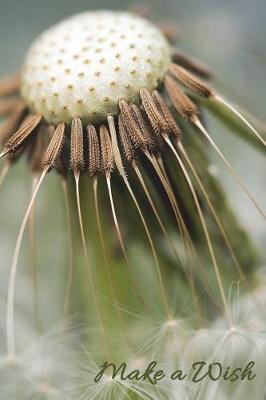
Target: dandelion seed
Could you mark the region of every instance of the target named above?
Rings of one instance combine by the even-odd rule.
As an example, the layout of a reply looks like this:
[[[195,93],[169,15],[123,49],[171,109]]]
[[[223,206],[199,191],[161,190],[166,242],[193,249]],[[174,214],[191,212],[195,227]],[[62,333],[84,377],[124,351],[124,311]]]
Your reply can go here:
[[[231,165],[227,160],[221,151],[212,139],[200,121],[197,115],[198,111],[196,107],[185,93],[182,92],[172,78],[166,77],[165,83],[167,91],[177,111],[186,119],[190,120],[204,135],[222,159],[232,175],[233,175],[244,191],[250,199],[261,215],[266,218],[265,214],[252,195],[246,187],[239,175],[235,171]],[[202,95],[207,92],[211,93],[209,88],[207,86],[199,84],[197,88]],[[195,86],[193,81],[192,85],[195,89],[196,82]]]
[[[247,125],[250,130],[254,133],[264,146],[266,146],[266,142],[250,123],[228,102],[219,95],[214,92],[211,87],[204,82],[199,79],[191,73],[187,71],[183,68],[172,63],[170,70],[175,77],[179,80],[186,86],[199,95],[213,100],[219,103],[219,102],[226,106],[231,111],[240,119],[241,119],[243,123]]]

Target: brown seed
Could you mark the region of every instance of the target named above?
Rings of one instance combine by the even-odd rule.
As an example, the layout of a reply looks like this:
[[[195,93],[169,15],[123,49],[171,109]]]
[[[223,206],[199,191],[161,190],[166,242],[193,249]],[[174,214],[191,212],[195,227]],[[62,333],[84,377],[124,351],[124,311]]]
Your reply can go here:
[[[69,156],[66,154],[64,146],[62,146],[60,153],[56,159],[54,166],[55,170],[61,175],[65,178],[66,178],[68,170],[69,169],[68,164]],[[47,128],[47,135],[50,140],[51,140],[54,134],[55,130],[55,126],[53,125],[48,125]]]
[[[126,173],[123,164],[120,151],[117,140],[117,134],[115,125],[114,118],[111,114],[108,114],[107,118],[110,135],[112,148],[115,165],[117,169],[117,170],[122,177],[126,177]]]
[[[135,149],[139,147],[142,143],[142,139],[140,134],[140,130],[137,122],[133,114],[132,115],[132,110],[131,108],[125,100],[120,100],[119,103],[123,124],[132,142],[133,146]]]
[[[161,112],[165,119],[167,123],[168,129],[168,134],[173,134],[176,138],[180,138],[181,132],[168,107],[165,101],[158,91],[154,91],[153,93],[153,97],[156,104],[158,108]]]
[[[0,144],[3,145],[9,138],[13,132],[15,132],[18,128],[26,112],[26,105],[24,102],[20,101],[17,106],[16,105],[13,111],[13,112],[7,120],[0,128]]]
[[[148,126],[139,108],[135,105],[131,105],[132,113],[139,127],[139,134],[140,146],[144,152],[148,149],[150,150],[154,148],[155,140],[156,142],[155,137],[152,131]]]
[[[79,117],[75,117],[72,121],[71,128],[71,135],[70,156],[70,167],[74,172],[74,174],[78,172],[82,169],[84,168],[84,164],[83,143],[83,129],[81,120]]]
[[[26,147],[27,146],[23,143],[19,148],[14,151],[16,152],[11,152],[7,154],[7,158],[9,161],[9,162],[13,163],[17,161],[21,156],[21,155],[25,153],[24,152]]]
[[[167,129],[167,125],[162,115],[159,111],[150,93],[147,89],[141,89],[140,91],[140,95],[145,112],[147,116],[156,135],[160,136],[162,132],[163,132]]]
[[[175,64],[171,64],[170,68],[169,69],[172,74],[183,84],[200,96],[202,96],[208,98],[213,96],[214,95],[211,89],[206,83],[202,81],[194,75],[183,68]]]
[[[172,55],[172,61],[177,64],[194,73],[203,78],[208,79],[212,77],[212,74],[208,67],[203,64],[197,60],[191,58],[184,54],[180,52],[175,50]]]
[[[106,175],[106,176],[110,176],[111,172],[113,171],[114,165],[114,160],[111,141],[110,138],[109,132],[105,125],[100,126],[100,135],[101,149],[103,166],[103,170]]]
[[[127,130],[124,125],[123,122],[121,115],[119,115],[118,120],[118,126],[120,138],[125,156],[127,160],[131,163],[134,159],[134,149],[129,136]]]
[[[153,129],[147,116],[143,110],[139,109],[142,122],[140,120],[141,125],[143,125],[143,133],[147,138],[149,145],[148,147],[150,152],[156,152],[160,150],[163,146],[163,144],[162,137],[155,134],[154,133]]]
[[[35,115],[30,115],[25,118],[19,128],[10,138],[5,144],[4,147],[4,152],[8,153],[9,152],[14,152],[30,135],[39,124],[42,120],[42,116],[39,114],[33,114]]]
[[[61,152],[63,145],[64,136],[65,130],[65,125],[64,123],[60,123],[56,128],[44,155],[43,162],[43,164],[44,168],[48,167],[50,168],[55,166],[57,159]]]
[[[98,174],[102,171],[101,158],[99,139],[95,128],[93,125],[88,125],[87,128],[87,133],[89,149],[89,172],[91,176],[94,176]]]
[[[180,115],[185,119],[193,120],[197,115],[198,111],[196,106],[194,104],[189,98],[179,87],[172,77],[166,76],[165,80],[164,81],[166,90],[175,108]]]

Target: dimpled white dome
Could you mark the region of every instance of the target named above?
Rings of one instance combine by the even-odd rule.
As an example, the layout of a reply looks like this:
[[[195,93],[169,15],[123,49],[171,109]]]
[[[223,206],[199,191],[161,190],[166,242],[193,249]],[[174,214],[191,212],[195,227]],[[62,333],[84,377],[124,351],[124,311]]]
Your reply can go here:
[[[43,33],[33,44],[27,56],[22,76],[22,95],[31,109],[42,114],[49,123],[70,122],[73,117],[78,116],[85,122],[99,123],[105,120],[108,113],[114,114],[118,112],[118,102],[121,98],[138,105],[140,88],[155,89],[165,73],[170,63],[170,49],[167,41],[158,29],[151,23],[137,16],[123,12],[99,11],[101,12],[87,12],[79,14],[60,23]]]

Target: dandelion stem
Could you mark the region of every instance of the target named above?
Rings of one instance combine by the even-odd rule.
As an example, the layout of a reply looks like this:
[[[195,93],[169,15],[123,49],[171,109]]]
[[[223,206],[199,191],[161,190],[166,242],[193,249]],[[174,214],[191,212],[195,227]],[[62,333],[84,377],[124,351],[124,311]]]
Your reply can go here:
[[[257,203],[253,196],[252,195],[246,187],[241,178],[232,167],[231,165],[220,150],[216,144],[210,136],[197,117],[194,122],[195,124],[204,135],[219,155],[229,170],[230,172],[235,178],[244,191],[247,195],[258,211],[263,217],[265,219],[266,219],[266,215]]]
[[[206,240],[208,248],[213,265],[218,284],[225,309],[226,314],[231,325],[232,323],[230,313],[223,286],[219,269],[211,241],[209,234],[198,199],[194,188],[186,169],[181,159],[172,143],[168,137],[164,136],[165,141],[173,152],[178,162],[186,180],[188,184],[196,206],[201,222]]]
[[[103,253],[104,260],[107,276],[108,282],[110,286],[115,303],[117,304],[117,298],[115,290],[114,281],[113,283],[112,275],[110,270],[110,266],[108,261],[106,247],[105,245],[103,233],[101,221],[99,209],[98,198],[98,180],[96,176],[93,177],[93,182],[94,200],[96,216],[97,224],[100,240],[101,246]],[[119,308],[117,307],[116,306],[119,317],[120,315]]]
[[[154,203],[147,187],[147,186],[139,169],[135,162],[134,161],[133,166],[133,167],[139,180],[141,184],[155,216],[162,231],[164,235],[171,245],[173,251],[176,256],[184,267],[182,258],[178,253],[172,240],[169,234],[166,229],[164,224]]]
[[[97,176],[93,176],[93,184],[94,198],[96,217],[98,230],[100,238],[101,246],[103,253],[104,260],[107,277],[109,285],[111,289],[112,295],[115,303],[115,307],[118,318],[122,327],[123,323],[122,325],[123,320],[121,311],[118,305],[118,300],[110,268],[110,263],[109,265],[107,254],[103,233],[101,221],[99,209],[98,198],[98,181]]]
[[[138,296],[142,303],[147,309],[149,308],[144,299],[135,282],[133,278],[133,269],[126,252],[126,250],[124,242],[119,225],[117,217],[113,199],[111,182],[110,175],[106,175],[106,179],[111,207],[112,214],[120,246],[127,265],[130,273],[129,274],[129,278]]]
[[[201,275],[204,276],[204,271],[201,266],[194,246],[189,232],[184,221],[180,210],[178,206],[164,167],[162,160],[159,158],[158,160],[151,156],[147,153],[146,155],[152,164],[156,172],[160,179],[165,190],[167,194],[173,210],[178,226],[179,230],[181,234],[182,242],[183,242],[188,254],[192,261],[196,260],[199,266],[201,271]],[[209,288],[206,284],[207,280],[203,278],[204,283],[207,291],[215,304],[215,300],[213,297]]]
[[[4,165],[1,171],[0,176],[0,188],[4,182],[7,175],[10,169],[11,165],[11,164],[9,160],[7,160]]]
[[[32,284],[33,296],[34,318],[36,327],[38,329],[41,327],[40,318],[38,311],[38,304],[37,295],[38,291],[37,276],[37,270],[35,249],[35,204],[33,204],[30,214],[29,219],[29,234],[30,268]],[[38,184],[39,176],[36,174],[33,179],[32,186],[32,194],[33,194],[37,184]]]
[[[111,181],[109,174],[107,177],[106,175],[106,179],[108,191],[111,207],[113,218],[119,241],[125,260],[127,264],[129,264],[129,260],[126,251],[125,246],[121,233],[118,222],[115,208],[113,198],[112,192]]]
[[[157,174],[167,194],[173,210],[176,220],[181,237],[183,243],[184,243],[185,247],[187,247],[187,243],[183,230],[184,226],[182,223],[182,218],[181,213],[178,206],[175,198],[172,192],[171,188],[166,179],[164,175],[160,169],[156,159],[153,155],[152,157],[148,152],[144,153],[151,163]]]
[[[185,244],[188,254],[188,255],[192,262],[196,262],[198,266],[198,275],[205,287],[206,291],[212,300],[214,305],[218,308],[220,308],[218,302],[217,304],[216,296],[213,296],[205,271],[201,264],[200,260],[194,245],[190,234],[186,226],[185,222],[179,209],[176,202],[174,194],[172,190],[171,185],[167,176],[163,161],[161,157],[158,158],[158,163],[163,174],[164,179],[166,183],[168,190],[172,199],[173,203],[177,209],[178,215],[187,240],[186,239]]]
[[[107,354],[108,354],[107,350],[107,346],[103,322],[100,309],[94,287],[89,259],[87,249],[86,241],[84,231],[83,221],[80,202],[79,183],[79,179],[80,175],[77,170],[74,175],[75,179],[76,187],[76,196],[77,206],[79,221],[83,249],[86,265],[88,274],[89,284],[94,303],[100,331],[105,355],[108,360]]]
[[[106,268],[108,272],[108,277],[110,278],[109,264],[108,263],[106,248],[104,241],[102,228],[100,216],[98,200],[98,180],[97,176],[94,176],[93,179],[93,187],[94,197],[94,201],[96,216],[97,224],[100,240],[103,253],[104,260]],[[113,285],[111,282],[111,286],[113,289]]]
[[[231,255],[232,259],[235,264],[237,270],[241,279],[246,280],[245,276],[239,263],[236,256],[226,232],[220,219],[217,213],[203,184],[193,164],[181,142],[178,142],[177,144],[184,157],[192,172],[205,198],[213,216],[221,233],[223,237],[227,247]]]
[[[120,153],[118,146],[117,141],[116,131],[113,118],[111,115],[108,115],[108,122],[110,130],[111,136],[111,140],[116,166],[129,192],[136,207],[142,222],[147,235],[148,241],[149,241],[155,263],[158,276],[161,293],[167,316],[169,319],[171,315],[165,290],[159,263],[158,258],[152,238],[147,224],[140,207],[132,189],[126,175],[123,165]]]
[[[239,111],[228,102],[220,96],[216,94],[215,94],[213,98],[215,102],[221,103],[229,109],[252,131],[261,143],[265,146],[266,146],[266,142],[253,126],[247,120]]]
[[[168,233],[162,220],[155,206],[148,189],[145,183],[141,173],[135,162],[134,161],[133,166],[133,167],[141,184],[150,204],[155,216],[162,231],[165,237],[170,244],[171,247],[175,255],[180,262],[188,280],[191,291],[196,303],[197,309],[200,314],[200,307],[198,301],[194,283],[193,276],[190,272],[190,268],[188,272],[187,269],[182,258],[178,253],[176,249],[172,239]]]
[[[19,254],[24,233],[32,207],[33,207],[37,194],[46,174],[49,168],[47,166],[43,171],[33,193],[20,228],[18,236],[16,243],[13,257],[12,262],[10,275],[8,288],[7,307],[6,331],[7,337],[7,354],[9,359],[15,359],[16,355],[16,343],[15,332],[14,309],[14,305],[15,287],[17,271],[18,261]]]
[[[65,202],[66,218],[68,229],[68,270],[67,283],[65,291],[64,306],[64,316],[66,317],[68,313],[70,296],[73,280],[74,265],[73,250],[73,231],[71,215],[70,209],[70,205],[69,192],[68,190],[66,178],[63,177],[61,180]]]

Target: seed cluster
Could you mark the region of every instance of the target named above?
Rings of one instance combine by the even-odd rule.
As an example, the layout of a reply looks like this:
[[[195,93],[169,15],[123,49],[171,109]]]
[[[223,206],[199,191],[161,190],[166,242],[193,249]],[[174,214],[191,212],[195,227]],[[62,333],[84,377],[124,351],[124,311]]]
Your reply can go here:
[[[170,64],[170,50],[169,45],[159,29],[146,20],[128,13],[119,12],[86,12],[73,17],[51,28],[40,36],[32,46],[27,57],[22,76],[22,94],[32,111],[42,114],[49,123],[70,122],[74,117],[79,116],[83,122],[99,123],[104,121],[108,113],[114,114],[118,113],[118,102],[122,98],[131,103],[139,104],[139,91],[142,87],[153,91],[163,78]]]
[[[7,155],[9,162],[15,162],[25,150],[29,149],[29,160],[33,171],[40,172],[45,168],[45,173],[54,167],[61,175],[66,175],[70,168],[77,179],[81,172],[88,171],[92,178],[102,173],[109,177],[115,169],[125,179],[126,173],[121,154],[134,169],[137,165],[140,152],[150,160],[160,156],[166,144],[175,152],[172,142],[179,146],[181,142],[181,132],[171,107],[182,117],[200,130],[212,145],[214,144],[199,119],[197,105],[183,88],[212,101],[223,101],[209,85],[196,75],[204,75],[202,66],[179,55],[180,65],[174,62],[176,55],[170,59],[169,46],[158,29],[145,20],[127,13],[104,12],[82,14],[65,21],[41,35],[30,51],[22,75],[7,79],[0,84],[0,93],[11,94],[22,87],[24,102],[20,97],[11,103],[4,99],[3,111],[11,107],[11,115],[0,131],[0,143],[4,144],[0,157]]]

